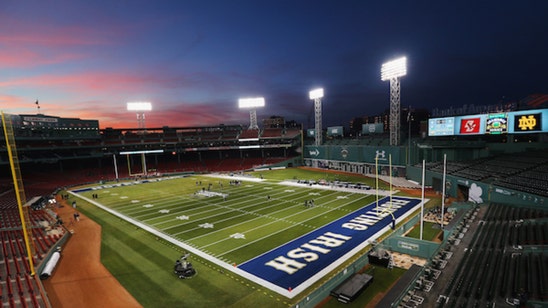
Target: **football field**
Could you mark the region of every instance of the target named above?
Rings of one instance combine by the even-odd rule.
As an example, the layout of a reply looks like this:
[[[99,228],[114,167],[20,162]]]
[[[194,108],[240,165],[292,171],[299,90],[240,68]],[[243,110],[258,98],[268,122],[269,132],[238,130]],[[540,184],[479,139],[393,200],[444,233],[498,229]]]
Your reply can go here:
[[[394,196],[391,203],[386,191],[378,191],[374,189],[352,189],[326,184],[299,183],[295,180],[264,180],[258,177],[218,175],[202,176],[194,175],[186,177],[171,177],[89,187],[71,192],[120,217],[181,247],[187,251],[207,259],[241,276],[259,283],[287,297],[292,297],[367,245],[377,236],[389,229],[393,220],[400,221],[420,205],[420,200]]]

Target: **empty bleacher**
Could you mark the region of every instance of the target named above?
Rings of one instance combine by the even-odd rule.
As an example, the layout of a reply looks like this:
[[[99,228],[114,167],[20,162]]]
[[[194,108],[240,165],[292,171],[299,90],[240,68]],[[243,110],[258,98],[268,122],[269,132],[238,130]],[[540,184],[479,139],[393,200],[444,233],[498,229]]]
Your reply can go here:
[[[259,138],[259,130],[257,129],[248,129],[242,131],[238,138],[241,139],[255,139]]]
[[[448,174],[476,181],[490,182],[495,186],[503,187],[514,190],[526,192],[541,196],[548,197],[548,159],[543,152],[533,152],[527,153],[520,153],[518,161],[515,155],[503,155],[496,157],[479,159],[471,161],[451,161],[446,163],[446,172]],[[443,173],[443,164],[440,162],[430,162],[425,166],[429,170],[439,173]]]
[[[32,276],[26,245],[24,241],[24,235],[17,205],[13,191],[5,191],[0,198],[0,241],[1,245],[0,272],[1,281],[0,286],[0,296],[3,306],[12,307],[46,307],[47,299],[44,294],[37,275]],[[55,224],[57,219],[51,215],[48,209],[40,209],[34,210],[29,207],[25,207],[29,214],[28,237],[32,242],[32,259],[35,271],[42,260],[54,248],[65,232],[64,228]],[[29,193],[37,192],[35,189],[28,189]]]
[[[488,208],[461,260],[454,273],[450,283],[446,286],[444,294],[448,299],[448,307],[476,307],[489,305],[495,301],[504,302],[506,298],[521,298],[526,297],[530,300],[545,301],[548,295],[546,283],[546,258],[541,247],[546,246],[546,233],[548,210],[532,209],[502,204],[490,204]]]
[[[265,128],[261,133],[260,138],[282,138],[283,133],[283,129],[281,128]]]

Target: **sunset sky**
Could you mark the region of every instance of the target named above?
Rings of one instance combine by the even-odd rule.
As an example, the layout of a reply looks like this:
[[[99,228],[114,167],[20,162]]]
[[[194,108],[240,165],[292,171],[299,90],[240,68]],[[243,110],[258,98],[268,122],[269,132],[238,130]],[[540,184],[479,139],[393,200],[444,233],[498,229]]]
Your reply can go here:
[[[323,112],[324,126],[346,125],[352,117],[379,114],[389,107],[389,83],[380,80],[381,63],[400,56],[408,57],[408,75],[401,79],[401,105],[417,108],[443,108],[467,104],[484,105],[497,104],[501,99],[518,100],[535,93],[548,93],[548,1],[345,1],[274,0],[162,1],[28,1],[2,0],[0,4],[0,108],[4,113],[37,114],[99,120],[101,127],[137,127],[135,114],[126,110],[127,101],[151,101],[153,108],[146,116],[146,127],[249,124],[249,112],[237,109],[238,97],[265,96],[266,106],[257,110],[258,120],[276,114],[308,126],[314,122],[312,102],[308,98],[308,91],[319,86],[324,87]]]

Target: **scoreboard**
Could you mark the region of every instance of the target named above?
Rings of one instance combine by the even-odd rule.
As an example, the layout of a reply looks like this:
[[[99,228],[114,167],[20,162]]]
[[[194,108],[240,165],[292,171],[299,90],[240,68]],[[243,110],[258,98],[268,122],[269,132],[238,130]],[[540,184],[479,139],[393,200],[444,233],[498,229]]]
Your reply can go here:
[[[473,115],[438,118],[432,118],[428,120],[428,136],[474,135],[488,134],[492,135],[501,134],[545,133],[548,132],[548,109],[531,110]]]
[[[429,136],[443,136],[454,135],[454,128],[455,118],[453,117],[447,117],[445,118],[435,118],[429,119],[428,123],[429,123],[428,127],[429,131]]]

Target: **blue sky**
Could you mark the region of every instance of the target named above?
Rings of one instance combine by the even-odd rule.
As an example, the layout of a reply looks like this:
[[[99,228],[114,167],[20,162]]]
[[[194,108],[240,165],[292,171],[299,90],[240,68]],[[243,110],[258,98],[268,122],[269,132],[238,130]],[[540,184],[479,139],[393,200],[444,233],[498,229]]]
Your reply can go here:
[[[324,125],[346,125],[352,117],[381,113],[389,107],[389,83],[380,81],[380,68],[383,62],[402,55],[408,57],[408,75],[401,79],[401,105],[417,108],[442,108],[467,104],[483,105],[494,104],[503,99],[518,100],[534,93],[548,93],[546,21],[548,17],[548,1],[539,1],[278,1],[0,1],[0,109],[7,113],[26,114],[39,112],[34,102],[38,99],[41,114],[99,120],[101,127],[134,127],[138,124],[133,113],[126,111],[127,101],[151,101],[154,109],[146,114],[147,127],[231,124],[248,124],[249,112],[237,109],[238,97],[265,96],[266,106],[257,110],[258,120],[273,115],[280,115],[307,125],[313,124],[312,103],[308,98],[308,90],[320,86],[325,88],[323,103]]]

